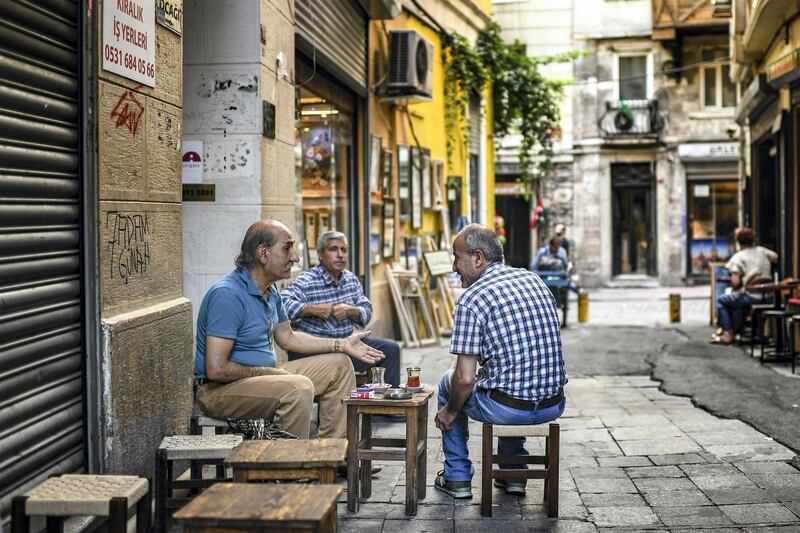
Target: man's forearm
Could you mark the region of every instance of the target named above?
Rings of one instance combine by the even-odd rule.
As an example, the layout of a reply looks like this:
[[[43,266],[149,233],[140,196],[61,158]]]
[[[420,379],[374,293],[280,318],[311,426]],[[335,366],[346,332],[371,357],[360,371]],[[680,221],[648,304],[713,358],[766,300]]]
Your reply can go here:
[[[330,304],[309,304],[300,311],[297,316],[300,317],[311,317],[323,319],[322,316],[327,309],[328,312],[330,308]]]
[[[456,380],[454,375],[451,384],[451,392],[449,400],[447,404],[447,410],[454,414],[460,412],[472,393],[474,382],[461,382]]]
[[[335,351],[336,343],[337,339],[316,337],[306,333],[298,331],[293,331],[291,335],[281,347],[287,351],[306,354],[313,354],[330,353]],[[340,347],[339,351],[341,351],[341,340]]]
[[[215,382],[226,383],[230,383],[242,379],[270,375],[278,375],[287,373],[283,370],[278,368],[258,366],[243,365],[235,362],[228,361],[213,373],[213,378],[210,374],[208,378]]]

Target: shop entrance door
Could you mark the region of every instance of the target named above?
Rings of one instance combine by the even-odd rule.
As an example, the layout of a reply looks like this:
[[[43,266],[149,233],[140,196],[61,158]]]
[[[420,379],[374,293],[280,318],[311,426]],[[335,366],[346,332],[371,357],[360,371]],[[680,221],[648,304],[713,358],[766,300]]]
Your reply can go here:
[[[653,276],[657,275],[656,266],[656,255],[654,191],[652,166],[649,162],[642,164],[612,164],[613,259],[613,275],[634,274]]]
[[[689,273],[693,276],[709,276],[709,262],[725,262],[735,251],[735,242],[734,235],[738,222],[738,183],[734,180],[692,180],[688,183],[688,232],[689,254]]]
[[[506,242],[503,247],[506,263],[512,267],[527,268],[530,263],[532,255],[531,250],[531,233],[529,224],[530,216],[530,200],[526,200],[521,196],[496,196],[496,213],[505,220]]]

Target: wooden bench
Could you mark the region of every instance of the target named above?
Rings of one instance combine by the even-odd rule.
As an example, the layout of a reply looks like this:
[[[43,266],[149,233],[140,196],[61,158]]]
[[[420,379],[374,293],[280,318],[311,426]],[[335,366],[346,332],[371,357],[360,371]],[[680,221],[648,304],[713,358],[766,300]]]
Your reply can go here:
[[[164,437],[158,449],[156,456],[155,479],[156,505],[155,528],[157,532],[162,533],[167,530],[168,510],[179,508],[190,501],[192,497],[177,498],[172,492],[177,489],[186,489],[195,490],[209,487],[214,483],[226,480],[225,468],[223,462],[236,446],[242,442],[242,435],[226,434],[224,435],[185,435]],[[190,462],[190,479],[175,479],[174,471],[174,462],[183,460]],[[216,465],[216,478],[203,479],[202,467],[207,464]]]
[[[314,479],[321,483],[335,483],[336,469],[345,465],[347,439],[338,439],[325,438],[310,440],[257,440],[245,441],[234,450],[224,463],[232,467],[234,482],[277,480]]]
[[[334,484],[312,485],[288,484],[253,484],[219,483],[207,490],[175,514],[175,519],[184,526],[184,533],[201,533],[241,531],[254,532],[287,531],[336,532],[337,502],[343,488]]]
[[[558,517],[559,477],[559,453],[560,429],[558,424],[526,426],[508,425],[495,425],[484,422],[483,427],[482,456],[482,485],[481,516],[492,517],[492,480],[498,478],[513,479],[544,479],[544,500],[546,504],[548,517]],[[499,437],[545,437],[545,455],[502,456],[493,454],[494,436]],[[493,464],[515,464],[542,465],[543,468],[512,470],[503,470],[493,468]]]
[[[30,516],[46,517],[47,531],[63,531],[65,518],[75,516],[93,516],[108,517],[110,533],[128,533],[128,511],[136,504],[136,533],[149,533],[151,526],[151,492],[149,479],[135,476],[98,475],[64,475],[51,477],[25,494],[14,498],[12,506],[12,533],[28,533],[30,529]]]

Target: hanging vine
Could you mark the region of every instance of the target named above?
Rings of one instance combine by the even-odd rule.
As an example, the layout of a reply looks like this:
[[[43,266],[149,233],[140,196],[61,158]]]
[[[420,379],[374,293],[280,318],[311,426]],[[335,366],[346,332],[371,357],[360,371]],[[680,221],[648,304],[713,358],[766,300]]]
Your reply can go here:
[[[560,117],[559,103],[563,93],[564,82],[548,80],[541,74],[540,67],[548,63],[570,61],[579,55],[575,52],[540,58],[528,57],[519,43],[506,44],[501,37],[499,24],[492,22],[479,35],[474,47],[461,35],[453,33],[446,36],[444,49],[445,77],[445,119],[447,130],[448,163],[458,143],[466,145],[469,134],[469,122],[465,116],[470,93],[481,93],[487,83],[491,84],[493,103],[493,131],[496,142],[517,128],[522,138],[519,154],[520,180],[529,191],[532,180],[547,178],[552,168],[553,141],[560,133],[559,123]],[[538,164],[534,165],[534,157]]]

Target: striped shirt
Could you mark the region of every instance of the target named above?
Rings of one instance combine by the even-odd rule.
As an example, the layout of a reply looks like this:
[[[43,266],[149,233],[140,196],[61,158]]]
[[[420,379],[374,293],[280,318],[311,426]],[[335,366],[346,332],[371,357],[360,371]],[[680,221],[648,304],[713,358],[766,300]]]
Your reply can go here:
[[[451,353],[458,355],[478,355],[481,367],[478,373],[477,388],[486,390],[497,389],[518,399],[536,402],[555,396],[567,381],[563,358],[559,319],[553,297],[543,281],[535,274],[524,269],[510,268],[496,262],[485,269],[478,280],[466,290],[458,300],[455,310],[453,334],[451,340]]]
[[[320,265],[303,272],[281,293],[285,309],[294,330],[305,332],[317,336],[331,338],[342,338],[352,334],[354,326],[364,327],[372,317],[372,305],[365,295],[357,277],[351,272],[344,269],[340,276],[338,284],[324,267]],[[306,306],[320,303],[335,304],[346,304],[357,308],[359,312],[359,320],[355,321],[348,318],[339,323],[333,316],[324,321],[316,317],[298,317]]]

